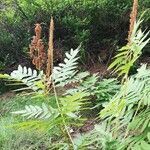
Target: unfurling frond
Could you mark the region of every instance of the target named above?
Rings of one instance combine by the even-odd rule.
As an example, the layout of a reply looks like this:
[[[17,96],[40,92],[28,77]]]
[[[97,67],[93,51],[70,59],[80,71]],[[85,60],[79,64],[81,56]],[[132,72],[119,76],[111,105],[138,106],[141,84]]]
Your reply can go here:
[[[16,115],[26,116],[27,118],[28,119],[33,118],[44,119],[48,119],[53,116],[54,118],[58,116],[59,114],[57,110],[58,109],[51,108],[53,107],[47,107],[43,102],[42,107],[36,106],[38,105],[32,106],[34,105],[25,106],[25,109],[23,110],[12,112],[12,114],[18,114]]]
[[[28,89],[32,89],[34,91],[38,92],[42,92],[43,90],[43,88],[42,90],[40,86],[39,88],[37,83],[42,80],[43,73],[41,70],[38,75],[38,72],[35,70],[30,69],[32,68],[23,67],[20,65],[19,65],[17,70],[15,70],[10,74],[12,75],[10,75],[12,79],[17,79],[15,80],[20,81],[22,82],[30,88]]]
[[[74,50],[72,48],[69,54],[68,52],[65,53],[66,57],[64,60],[64,63],[60,63],[59,66],[55,67],[54,66],[53,72],[51,78],[52,76],[52,79],[56,86],[63,86],[65,85],[67,80],[72,78],[77,72],[77,59],[78,61],[79,57],[77,57],[77,55],[79,51],[80,45],[78,48]]]

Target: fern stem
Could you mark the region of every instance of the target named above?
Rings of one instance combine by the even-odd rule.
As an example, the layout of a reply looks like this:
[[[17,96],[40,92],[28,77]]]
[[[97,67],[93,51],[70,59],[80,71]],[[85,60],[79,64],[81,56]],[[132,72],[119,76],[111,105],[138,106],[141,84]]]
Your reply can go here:
[[[140,106],[142,102],[143,101],[139,101],[138,106],[136,110],[132,120],[134,120],[140,108]]]
[[[74,149],[74,143],[72,138],[68,130],[68,127],[67,127],[65,119],[63,114],[61,110],[60,104],[59,103],[57,94],[54,82],[53,83],[53,88],[54,90],[55,98],[57,105],[59,111],[62,118],[63,124],[65,128],[68,138],[72,145],[71,147]]]
[[[143,100],[139,101],[138,106],[136,110],[134,116],[133,114],[132,122],[134,120],[140,108],[140,106],[142,102],[142,101]],[[126,138],[128,134],[129,130],[127,127],[127,130],[126,130],[124,138]]]

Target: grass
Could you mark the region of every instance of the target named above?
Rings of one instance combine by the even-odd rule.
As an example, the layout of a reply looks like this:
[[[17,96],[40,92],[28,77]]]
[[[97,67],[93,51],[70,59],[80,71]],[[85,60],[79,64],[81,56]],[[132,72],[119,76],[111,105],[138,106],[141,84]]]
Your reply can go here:
[[[37,130],[38,131],[32,130],[23,130],[15,128],[13,125],[18,123],[21,122],[22,122],[22,118],[13,116],[11,113],[12,111],[19,110],[25,107],[25,105],[31,104],[34,105],[34,104],[38,105],[47,99],[37,98],[35,101],[35,99],[28,96],[14,96],[16,97],[6,99],[2,99],[1,97],[0,104],[0,149],[3,150],[42,150],[40,149],[44,150],[48,149],[51,140],[50,133],[45,134],[45,132]],[[51,97],[50,103],[53,103],[53,97]]]

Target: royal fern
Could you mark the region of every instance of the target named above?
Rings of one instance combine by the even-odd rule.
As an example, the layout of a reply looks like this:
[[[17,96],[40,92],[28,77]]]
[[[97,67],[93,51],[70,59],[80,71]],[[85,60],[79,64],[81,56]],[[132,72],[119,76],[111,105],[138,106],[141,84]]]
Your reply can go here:
[[[77,115],[81,109],[83,104],[87,103],[85,102],[86,98],[85,98],[87,95],[87,93],[83,92],[77,92],[71,95],[68,95],[64,97],[60,98],[61,107],[62,113],[72,118],[78,118]]]
[[[128,79],[127,80],[121,88],[120,90],[105,107],[100,113],[100,116],[105,118],[106,117],[111,117],[111,118],[120,116],[121,117],[125,116],[124,117],[124,121],[127,123],[126,121],[125,121],[127,117],[128,122],[130,121],[134,112],[135,112],[134,107],[136,105],[140,105],[141,107],[141,108],[146,106],[149,107],[149,100],[150,94],[149,90],[150,84],[150,69],[148,69],[147,70],[146,65],[142,65],[140,69],[138,69],[138,73],[137,74],[132,76]],[[127,109],[129,111],[124,111]]]
[[[89,74],[90,73],[85,72],[76,74],[78,71],[77,70],[77,61],[79,58],[77,55],[79,51],[80,47],[80,45],[78,48],[74,50],[72,48],[70,52],[66,52],[66,58],[64,59],[64,63],[60,63],[58,66],[54,67],[52,75],[50,77],[50,82],[54,82],[55,86],[63,86],[70,83],[77,82],[81,80]],[[23,67],[20,65],[19,65],[17,70],[14,70],[10,75],[4,74],[0,74],[0,78],[7,79],[14,82],[21,82],[27,86],[28,87],[21,88],[14,91],[18,91],[30,89],[36,92],[40,93],[44,93],[44,92],[46,88],[46,83],[44,79],[45,76],[42,70],[38,74],[37,70],[32,70],[31,68]],[[75,75],[76,75],[74,79],[73,76]]]
[[[108,69],[112,69],[113,68],[114,73],[118,73],[118,76],[122,76],[127,77],[129,73],[130,69],[134,64],[138,58],[139,58],[142,53],[142,51],[143,49],[150,40],[150,38],[147,38],[149,34],[149,32],[146,33],[141,30],[140,26],[143,21],[144,20],[138,20],[134,25],[134,29],[133,29],[130,41],[127,45],[118,50],[119,53],[114,57],[114,61],[111,64]]]
[[[90,75],[87,71],[87,73],[85,72],[86,73],[81,73],[82,77],[78,78],[78,73],[77,76],[73,77],[76,79],[76,78],[81,80],[75,80],[79,82],[78,83],[76,87],[71,89],[68,89],[65,94],[72,94],[78,92],[87,92],[89,96],[91,93],[91,96],[93,91],[94,93],[95,87],[96,86],[94,86],[96,82],[97,82],[99,77],[98,78],[97,74]]]

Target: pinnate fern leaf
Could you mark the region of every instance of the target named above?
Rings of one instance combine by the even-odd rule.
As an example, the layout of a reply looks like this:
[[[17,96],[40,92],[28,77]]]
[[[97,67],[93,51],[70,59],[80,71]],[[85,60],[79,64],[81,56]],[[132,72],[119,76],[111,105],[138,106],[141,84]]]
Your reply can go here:
[[[116,73],[118,73],[118,76],[127,76],[131,67],[133,66],[135,62],[139,57],[142,53],[143,48],[147,45],[150,40],[150,38],[147,38],[149,34],[149,32],[142,32],[140,26],[143,21],[144,20],[138,20],[135,24],[132,33],[130,41],[132,41],[125,46],[118,50],[118,54],[114,57],[114,61],[110,65],[108,69],[112,69],[113,67],[113,72]]]
[[[122,86],[120,90],[105,107],[100,113],[101,118],[110,117],[124,116],[124,120],[127,116],[128,119],[126,120],[130,121],[132,114],[133,116],[134,110],[134,106],[141,105],[144,107],[146,106],[149,107],[150,105],[150,83],[150,69],[145,68],[147,67],[146,65],[142,65],[138,70],[138,72],[136,75],[132,75],[131,77],[127,79],[123,86]],[[128,109],[128,111],[125,111],[125,109]]]
[[[62,113],[67,115],[68,116],[72,117],[76,117],[76,114],[81,110],[81,106],[87,102],[85,102],[86,98],[84,98],[88,95],[87,94],[86,92],[77,92],[71,95],[68,95],[64,97],[60,98],[60,99],[62,106]]]
[[[17,79],[15,80],[20,81],[22,82],[29,87],[25,89],[32,89],[32,90],[37,92],[37,91],[42,93],[44,91],[40,88],[43,86],[38,87],[38,84],[36,84],[40,81],[42,81],[43,73],[43,71],[40,71],[39,73],[35,70],[30,69],[32,68],[23,67],[20,65],[19,65],[17,70],[14,70],[10,75],[12,79]],[[17,90],[21,90],[23,89],[19,89]]]
[[[77,58],[78,51],[79,53],[80,45],[78,48],[74,50],[72,48],[69,54],[68,52],[65,53],[66,57],[64,60],[64,63],[60,63],[59,66],[55,67],[54,67],[52,75],[53,82],[54,82],[56,86],[63,86],[65,85],[67,80],[72,78],[77,72],[77,61],[79,58],[78,56]]]
[[[51,108],[53,107],[47,107],[43,102],[42,107],[36,106],[38,105],[32,106],[34,105],[26,105],[24,110],[16,111],[12,112],[12,114],[20,115],[22,116],[26,116],[27,118],[28,119],[33,118],[44,119],[48,119],[53,116],[53,117],[57,117],[59,114],[57,110],[58,109]]]

